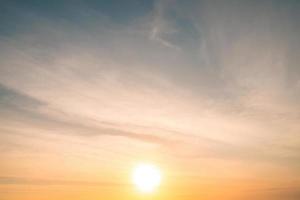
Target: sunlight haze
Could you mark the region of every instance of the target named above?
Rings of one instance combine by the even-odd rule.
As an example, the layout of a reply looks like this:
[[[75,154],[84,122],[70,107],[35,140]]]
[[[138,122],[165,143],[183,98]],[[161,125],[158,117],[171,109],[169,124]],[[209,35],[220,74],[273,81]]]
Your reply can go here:
[[[300,200],[300,1],[292,0],[67,0],[0,0],[0,200]]]

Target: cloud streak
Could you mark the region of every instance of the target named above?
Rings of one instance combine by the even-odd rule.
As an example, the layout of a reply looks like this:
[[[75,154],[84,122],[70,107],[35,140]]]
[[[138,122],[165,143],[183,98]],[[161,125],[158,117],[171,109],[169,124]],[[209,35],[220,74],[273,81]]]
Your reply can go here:
[[[19,177],[0,177],[0,185],[29,185],[48,186],[53,186],[70,185],[92,186],[111,187],[120,187],[126,185],[121,183],[107,182],[98,182],[82,181],[78,181],[70,180],[72,181],[64,180],[59,180],[39,179],[35,179]]]

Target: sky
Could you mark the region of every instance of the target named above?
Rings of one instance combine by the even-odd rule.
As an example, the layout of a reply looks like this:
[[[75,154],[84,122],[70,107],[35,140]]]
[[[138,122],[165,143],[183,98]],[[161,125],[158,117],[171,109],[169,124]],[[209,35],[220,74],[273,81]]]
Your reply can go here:
[[[26,0],[1,0],[0,7],[0,200],[83,200],[100,199],[115,200],[119,199],[210,200],[295,200],[300,198],[300,7],[300,2],[296,0],[228,0],[224,1],[168,0],[85,0],[54,0],[50,1]],[[133,167],[142,162],[154,163],[162,171],[162,182],[157,191],[149,196],[141,195],[132,185],[130,177]]]

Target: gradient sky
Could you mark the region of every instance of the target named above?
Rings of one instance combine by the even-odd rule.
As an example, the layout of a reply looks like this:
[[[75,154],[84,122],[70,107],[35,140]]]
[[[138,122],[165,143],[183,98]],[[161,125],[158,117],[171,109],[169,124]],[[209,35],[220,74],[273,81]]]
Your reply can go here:
[[[129,199],[216,200],[293,200],[300,199],[300,10],[300,1],[294,0],[277,1],[265,0],[234,1],[126,0],[73,1],[1,0],[0,7],[0,200],[81,200],[104,199],[110,200]],[[141,196],[132,185],[130,176],[133,167],[140,162],[150,162],[159,166],[163,174],[162,185],[152,197]]]

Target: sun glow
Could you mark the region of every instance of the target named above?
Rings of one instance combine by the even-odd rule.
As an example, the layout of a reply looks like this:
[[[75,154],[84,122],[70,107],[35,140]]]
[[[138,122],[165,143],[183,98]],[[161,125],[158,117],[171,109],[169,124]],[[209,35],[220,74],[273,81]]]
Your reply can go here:
[[[159,186],[161,179],[161,174],[159,169],[155,166],[151,164],[140,164],[134,169],[133,174],[133,182],[139,191],[146,193],[148,193],[152,192]]]

